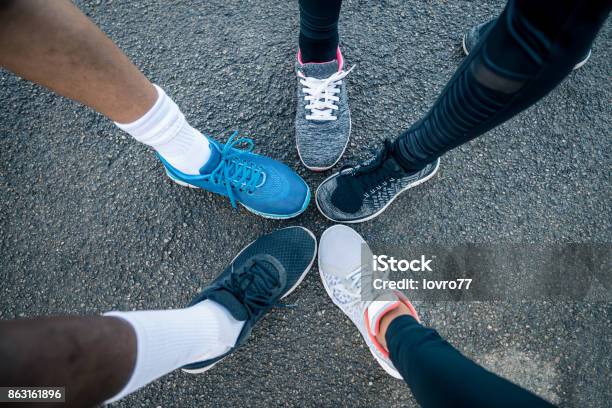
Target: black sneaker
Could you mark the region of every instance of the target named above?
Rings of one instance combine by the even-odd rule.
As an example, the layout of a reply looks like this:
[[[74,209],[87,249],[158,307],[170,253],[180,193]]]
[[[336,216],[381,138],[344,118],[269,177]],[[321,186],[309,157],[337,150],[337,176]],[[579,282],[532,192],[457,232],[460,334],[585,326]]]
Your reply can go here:
[[[487,33],[497,20],[498,19],[493,19],[489,21],[478,25],[471,28],[468,32],[464,34],[462,42],[463,50],[467,56],[473,50],[480,40],[484,38]],[[589,49],[588,53],[575,65],[573,69],[577,69],[581,67],[587,62],[591,55],[591,50]]]
[[[262,236],[242,250],[219,277],[190,303],[190,307],[208,298],[224,306],[236,320],[246,321],[234,347],[226,353],[212,359],[197,362],[184,366],[183,370],[189,373],[201,373],[211,368],[246,342],[255,324],[286,296],[296,289],[313,264],[317,249],[316,237],[308,230],[302,227],[288,227]]]
[[[439,165],[439,159],[429,164],[424,168],[416,172],[407,172],[400,166],[391,153],[391,142],[385,140],[385,147],[378,155],[358,166],[346,168],[326,179],[318,188],[316,194],[316,202],[320,212],[331,221],[345,223],[358,223],[373,219],[384,211],[401,193],[426,181],[437,172]]]

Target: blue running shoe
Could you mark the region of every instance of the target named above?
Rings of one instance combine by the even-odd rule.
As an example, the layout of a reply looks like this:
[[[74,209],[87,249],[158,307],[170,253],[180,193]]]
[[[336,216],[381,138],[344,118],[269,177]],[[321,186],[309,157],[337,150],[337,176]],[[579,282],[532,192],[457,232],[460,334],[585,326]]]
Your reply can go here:
[[[245,343],[257,322],[285,297],[295,290],[312,266],[317,250],[317,242],[315,236],[308,230],[302,227],[287,227],[262,236],[243,249],[234,259],[221,275],[216,278],[207,288],[190,303],[191,306],[208,299],[225,307],[236,320],[245,322],[234,347],[224,354],[215,358],[197,362],[184,366],[183,371],[195,374],[205,372]]]
[[[265,218],[280,219],[286,219],[294,217],[302,213],[308,206],[310,199],[310,189],[303,179],[299,175],[282,163],[266,157],[252,153],[254,144],[252,140],[247,138],[238,138],[235,131],[224,146],[210,138],[212,155],[210,159],[200,170],[200,175],[190,175],[182,173],[171,165],[162,157],[158,155],[166,170],[167,175],[174,181],[180,185],[202,189],[228,197],[234,209],[238,202],[248,210]],[[235,147],[241,144],[246,144],[247,148],[243,150]]]

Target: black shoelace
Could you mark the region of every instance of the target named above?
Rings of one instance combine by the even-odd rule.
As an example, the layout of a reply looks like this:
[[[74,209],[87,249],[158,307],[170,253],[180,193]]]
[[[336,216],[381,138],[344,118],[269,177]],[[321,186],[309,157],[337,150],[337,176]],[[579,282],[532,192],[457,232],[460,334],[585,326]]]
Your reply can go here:
[[[233,294],[244,306],[250,316],[254,316],[262,310],[276,305],[279,289],[285,284],[279,279],[282,273],[273,263],[262,259],[251,259],[243,266],[238,270],[233,272],[228,279],[224,282],[222,286]]]

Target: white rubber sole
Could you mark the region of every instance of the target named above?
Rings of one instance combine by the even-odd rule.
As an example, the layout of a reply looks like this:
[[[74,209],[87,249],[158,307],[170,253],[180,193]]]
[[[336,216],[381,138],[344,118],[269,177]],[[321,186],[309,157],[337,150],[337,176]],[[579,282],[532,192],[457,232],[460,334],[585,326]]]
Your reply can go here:
[[[433,177],[438,171],[440,166],[440,162],[438,159],[435,169],[427,176],[412,183],[405,187],[401,190],[387,203],[379,210],[373,214],[367,217],[362,219],[345,221],[332,219],[325,214],[321,209],[318,202],[317,197],[319,189],[322,185],[330,179],[337,175],[335,174],[329,177],[322,182],[317,189],[315,193],[315,201],[317,208],[322,215],[329,220],[335,222],[345,224],[355,224],[365,222],[371,220],[375,218],[385,211],[396,199],[406,191],[415,187],[427,181]]]
[[[230,355],[224,357],[216,362],[208,366],[198,369],[180,369],[184,372],[190,374],[200,374],[205,372],[211,369],[216,365],[224,360],[224,359]]]
[[[368,341],[364,338],[370,352],[375,359],[385,372],[391,376],[397,379],[403,380],[403,378],[399,372],[393,368],[386,362],[376,355],[376,353],[372,350]],[[334,305],[340,309],[351,321],[355,325],[356,325],[354,321],[345,313],[340,304],[336,302],[333,296],[333,292],[331,290],[328,286],[326,281],[323,275],[323,271],[320,263],[318,259],[318,264],[319,274],[324,287],[329,297]],[[329,229],[335,227],[330,227],[322,234],[321,239],[322,241],[325,234]],[[362,335],[361,331],[357,328]]]
[[[586,64],[589,59],[590,59],[592,52],[592,50],[590,49],[588,54],[587,54],[586,58],[585,58],[574,66],[573,69],[574,70],[578,69],[579,68]]]
[[[573,68],[573,70],[575,70],[581,67],[587,63],[591,56],[592,50],[589,50],[589,52],[586,57],[581,61],[576,64]],[[468,50],[467,50],[465,41],[466,39],[466,35],[465,33],[462,39],[462,47],[465,55],[468,56],[469,54]]]
[[[462,47],[465,55],[468,56],[469,54],[468,49],[467,51],[465,40],[466,42],[466,34],[464,34],[462,40]]]
[[[315,245],[313,257],[305,270],[300,277],[296,282],[280,299],[283,299],[290,295],[294,291],[295,291],[304,279],[312,267],[317,256],[318,250],[318,243],[315,235],[311,231],[304,227],[298,226],[288,227],[279,229],[279,230],[291,228],[301,228],[306,232],[313,238]],[[202,368],[196,369],[180,369],[183,371],[190,374],[200,374],[212,369],[215,365],[219,363],[229,356],[224,357],[218,361],[208,366]],[[248,244],[234,257],[230,263],[231,264],[253,243],[257,240],[253,240]]]
[[[349,134],[344,147],[342,151],[336,160],[333,164],[327,167],[313,167],[306,165],[301,155],[299,147],[297,143],[297,136],[296,139],[296,149],[301,162],[306,168],[314,172],[322,172],[330,169],[334,167],[340,160],[344,154],[347,148],[349,143],[352,130],[352,122],[350,114],[350,109],[349,112]]]

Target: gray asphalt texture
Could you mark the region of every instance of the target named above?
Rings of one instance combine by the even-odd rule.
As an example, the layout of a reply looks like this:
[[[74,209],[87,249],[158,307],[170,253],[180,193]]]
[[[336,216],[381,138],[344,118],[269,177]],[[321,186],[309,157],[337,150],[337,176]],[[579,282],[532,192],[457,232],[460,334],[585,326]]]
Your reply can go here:
[[[173,185],[165,176],[155,156],[99,114],[0,70],[0,319],[57,314],[97,314],[110,310],[174,308],[186,305],[243,246],[263,233],[288,225],[304,225],[318,236],[331,224],[318,213],[314,202],[301,217],[287,222],[265,220],[242,210],[233,210],[226,199]],[[483,242],[611,242],[610,194],[612,33],[609,21],[595,42],[592,59],[534,107],[478,139],[445,155],[436,178],[399,198],[381,217],[355,228],[368,240],[380,244]],[[302,175],[313,189],[329,174],[314,174],[301,167],[294,144],[295,81],[293,67],[298,29],[298,9],[296,1],[123,1],[97,0],[77,3],[135,62],[181,106],[192,125],[224,141],[235,128],[256,139],[257,151],[288,163]],[[297,291],[288,300],[298,306],[274,311],[256,328],[248,344],[205,375],[193,376],[176,371],[116,404],[120,407],[273,406],[417,406],[406,385],[386,375],[376,364],[355,328],[326,297],[315,266]],[[503,7],[502,1],[351,1],[344,2],[340,25],[341,41],[347,62],[358,66],[348,77],[353,124],[352,139],[340,166],[368,157],[385,137],[394,137],[425,113],[462,59],[461,36],[468,27],[497,15]],[[604,302],[524,302],[433,303],[420,305],[423,320],[476,361],[564,407],[605,407],[612,401],[612,306]]]

